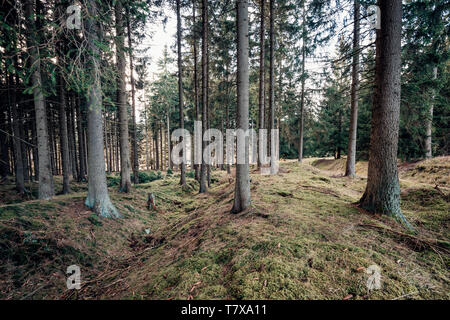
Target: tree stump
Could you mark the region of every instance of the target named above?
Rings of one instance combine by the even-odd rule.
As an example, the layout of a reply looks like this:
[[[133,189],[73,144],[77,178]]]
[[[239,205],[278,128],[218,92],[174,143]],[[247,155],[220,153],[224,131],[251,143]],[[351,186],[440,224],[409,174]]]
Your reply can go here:
[[[147,206],[148,210],[156,210],[156,204],[155,197],[153,193],[149,193],[148,195]]]

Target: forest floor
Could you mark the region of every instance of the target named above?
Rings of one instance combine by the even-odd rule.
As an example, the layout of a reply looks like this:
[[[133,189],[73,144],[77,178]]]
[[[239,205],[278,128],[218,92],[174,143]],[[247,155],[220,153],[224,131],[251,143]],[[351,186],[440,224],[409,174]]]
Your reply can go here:
[[[293,161],[281,161],[279,175],[264,176],[254,169],[251,175],[252,207],[237,215],[229,214],[233,200],[234,184],[224,171],[212,171],[213,183],[207,194],[198,194],[198,183],[188,177],[188,187],[181,190],[176,173],[150,183],[138,185],[130,194],[119,193],[116,186],[110,186],[110,196],[123,215],[123,220],[101,220],[84,206],[87,184],[72,182],[73,194],[56,196],[52,201],[27,200],[16,197],[12,180],[0,186],[0,299],[450,299],[450,229],[450,156],[420,162],[399,164],[402,193],[402,211],[418,232],[412,234],[390,218],[365,212],[354,205],[363,193],[366,182],[367,162],[358,162],[356,179],[343,178],[345,159],[306,159],[303,164]],[[80,266],[82,288],[78,290],[66,290],[66,268],[74,264]],[[369,276],[366,272],[370,265],[377,265],[381,270],[381,289],[368,292],[366,283]],[[156,196],[157,211],[147,210],[147,195],[150,191]],[[56,187],[61,190],[61,180],[58,176]],[[36,194],[36,185],[31,185],[31,192]]]

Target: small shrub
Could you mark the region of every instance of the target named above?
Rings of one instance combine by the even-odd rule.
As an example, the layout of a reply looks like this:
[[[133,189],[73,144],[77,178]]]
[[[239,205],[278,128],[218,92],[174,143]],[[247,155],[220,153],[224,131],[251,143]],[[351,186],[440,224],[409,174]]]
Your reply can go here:
[[[196,171],[192,170],[186,173],[186,177],[193,178],[195,178],[195,172]]]
[[[162,179],[162,175],[161,171],[159,171],[156,173],[153,171],[152,171],[148,173],[146,172],[139,172],[139,183],[148,183],[157,180]],[[131,180],[133,180],[133,175],[131,175]]]
[[[120,184],[120,177],[112,176],[107,176],[107,186],[110,187],[119,186]]]

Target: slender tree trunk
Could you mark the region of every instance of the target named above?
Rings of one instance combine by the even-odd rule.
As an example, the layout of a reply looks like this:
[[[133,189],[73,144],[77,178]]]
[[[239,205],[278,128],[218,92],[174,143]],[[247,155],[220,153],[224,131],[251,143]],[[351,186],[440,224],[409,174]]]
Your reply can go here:
[[[305,88],[306,74],[305,70],[306,50],[306,16],[305,5],[303,2],[303,11],[302,15],[303,19],[302,24],[303,24],[302,29],[302,37],[303,41],[302,46],[302,66],[301,95],[300,108],[299,131],[299,139],[298,162],[302,162],[303,158],[304,140],[304,129],[305,107]]]
[[[209,49],[209,43],[207,40],[206,47],[206,80],[207,78],[206,85],[206,104],[207,108],[206,117],[206,126],[207,124],[206,130],[210,130],[210,123],[209,92],[209,76],[210,72]],[[211,185],[211,169],[212,163],[208,163],[206,166],[207,185],[209,189]],[[209,21],[208,10],[207,11],[206,13],[207,15],[206,21]],[[207,140],[210,141],[210,137],[208,134]]]
[[[261,0],[260,13],[260,54],[259,77],[259,131],[265,128],[265,74],[265,12],[265,4],[266,0]],[[258,148],[260,154],[263,147],[263,141],[260,135],[258,135]],[[258,163],[257,161],[258,168],[261,167],[261,158],[259,153],[258,156]]]
[[[206,146],[205,142],[203,141],[203,137],[207,127],[207,112],[208,108],[207,101],[207,85],[208,81],[207,66],[207,54],[208,32],[208,0],[202,0],[202,160],[200,174],[200,193],[204,193],[207,192],[207,169],[205,161],[203,157],[203,152]]]
[[[271,146],[272,142],[270,138],[271,138],[271,130],[274,129],[275,105],[275,93],[274,88],[275,84],[274,69],[274,12],[274,0],[270,0],[269,3],[270,20],[269,21],[269,31],[270,35],[269,40],[269,52],[270,58],[269,56],[270,61],[269,66],[269,95],[268,130],[268,134],[269,140],[268,147],[270,151],[271,157],[271,164],[273,156],[271,153]]]
[[[72,173],[74,179],[78,180],[79,174],[79,170],[76,159],[77,159],[77,152],[75,139],[74,108],[73,109],[74,103],[74,96],[72,95],[69,103],[68,114],[68,118],[67,116],[69,132],[68,130],[69,138],[69,145],[71,153]]]
[[[194,25],[193,32],[194,33],[193,40],[193,51],[194,67],[194,93],[195,115],[196,121],[199,121],[200,117],[199,101],[198,90],[198,74],[197,51],[197,35],[195,31],[196,19],[196,12],[195,1],[197,0],[193,0],[193,27]],[[198,164],[194,164],[195,175],[195,179],[200,182],[200,173],[199,166]],[[201,147],[199,146],[195,146],[194,144],[194,148],[197,147]]]
[[[360,28],[360,0],[354,0],[354,24],[353,47],[352,81],[351,96],[351,107],[350,122],[348,147],[345,176],[351,177],[355,177],[356,173],[355,171],[356,153],[357,132],[358,110],[359,86],[359,72]]]
[[[127,30],[129,51],[130,65],[130,76],[132,99],[132,144],[133,166],[133,179],[134,184],[139,184],[139,161],[137,141],[136,113],[135,90],[134,70],[133,57],[133,51],[131,31],[129,7],[127,3],[126,8],[126,14]]]
[[[27,19],[28,39],[28,51],[30,58],[30,64],[33,68],[32,75],[32,79],[34,102],[36,117],[36,124],[38,145],[39,161],[39,199],[43,199],[47,200],[52,198],[54,194],[53,177],[52,178],[51,164],[49,156],[50,152],[46,110],[44,98],[42,90],[42,84],[40,66],[39,48],[36,42],[37,37],[35,29],[34,13],[33,4],[33,0],[27,0],[25,6],[25,14]]]
[[[179,106],[180,129],[184,129],[183,94],[183,86],[182,75],[183,71],[182,64],[182,46],[181,48],[182,31],[180,7],[180,0],[177,0],[177,32],[178,66],[178,84]],[[186,165],[184,159],[180,167],[181,172],[180,177],[180,185],[185,186],[186,184],[186,173],[185,175]],[[185,158],[185,154],[182,154],[182,157]],[[182,139],[184,140],[184,136]]]
[[[17,108],[18,115],[19,119],[18,123],[19,125],[19,134],[21,151],[23,170],[24,181],[29,181],[30,179],[28,169],[28,162],[27,151],[28,147],[27,145],[28,139],[27,137],[28,135],[25,129],[27,120],[27,112],[22,108]],[[16,98],[18,95],[18,104],[23,106],[24,102],[23,96],[16,88],[19,88],[20,84],[20,77],[18,72],[16,72],[15,77],[15,81],[16,85],[15,90]],[[16,70],[19,70],[18,60],[16,55],[14,58],[14,62]]]
[[[400,207],[400,186],[398,177],[397,160],[399,125],[400,105],[401,83],[400,79],[401,73],[401,38],[402,0],[378,0],[378,4],[382,13],[381,22],[381,29],[377,30],[376,49],[376,62],[375,85],[372,113],[368,177],[366,189],[364,194],[360,201],[360,206],[369,211],[390,215],[403,222],[412,228],[403,216]]]
[[[86,181],[86,175],[85,156],[85,152],[86,152],[84,143],[83,126],[83,122],[80,103],[81,105],[80,97],[77,95],[75,103],[76,103],[77,128],[78,134],[79,156],[79,172],[78,181]]]
[[[432,130],[434,105],[434,101],[432,101],[431,105],[430,106],[428,118],[426,124],[426,138],[425,142],[426,158],[432,158]],[[437,67],[433,67],[433,79],[437,79],[437,71],[438,71]],[[434,93],[432,99],[432,100],[434,100]]]
[[[50,124],[50,126],[48,126],[48,130],[49,138],[48,138],[50,150],[50,157],[51,171],[52,175],[58,175],[55,171],[55,155],[54,150],[53,127],[52,104],[50,102],[49,104],[45,104],[47,113],[47,118]]]
[[[16,101],[16,86],[14,83],[14,79],[12,74],[10,74],[9,79],[9,95],[11,108],[12,118],[13,140],[14,149],[15,167],[15,173],[16,189],[20,194],[24,194],[25,190],[24,173],[23,161],[21,143],[20,137],[19,120],[19,116],[18,109]]]
[[[59,96],[60,100],[59,109],[60,140],[61,148],[62,166],[63,178],[63,188],[62,193],[66,194],[70,192],[70,165],[69,148],[68,135],[66,113],[66,95],[64,81],[63,77],[60,74],[59,79]]]
[[[130,168],[129,134],[128,123],[128,114],[125,79],[125,71],[126,63],[125,59],[124,40],[123,6],[120,0],[116,2],[115,10],[116,26],[116,48],[118,76],[117,79],[117,101],[119,118],[120,134],[120,150],[121,172],[121,181],[119,191],[127,193],[131,191]]]
[[[87,40],[88,48],[91,53],[89,57],[89,66],[87,69],[91,71],[93,82],[89,88],[88,113],[88,146],[89,150],[88,157],[88,174],[89,178],[88,185],[88,195],[84,203],[101,217],[106,218],[117,218],[121,216],[111,201],[108,192],[106,181],[103,137],[102,106],[100,63],[98,59],[99,51],[98,45],[100,33],[96,18],[98,15],[96,4],[96,0],[88,0],[87,4],[88,8],[88,15],[85,20],[85,31]]]
[[[340,159],[341,158],[342,146],[342,110],[340,107],[338,114],[338,121],[337,126],[338,132],[337,141],[336,146],[337,144],[337,150],[336,159]]]
[[[171,147],[170,130],[170,116],[168,111],[167,116],[167,145],[166,143],[167,147],[168,163],[168,169],[173,169],[171,158]]]
[[[229,101],[230,93],[229,86],[230,88],[229,81],[229,71],[228,73],[229,68],[228,65],[225,65],[226,79],[226,111],[225,109],[226,116],[226,129],[230,129],[229,109]],[[231,173],[231,164],[229,163],[228,162],[226,166],[227,174],[230,175]]]
[[[149,136],[147,120],[147,116],[145,116],[145,145],[146,163],[146,170],[149,171],[150,169],[150,163],[149,146]]]
[[[249,59],[248,20],[248,0],[238,0],[237,3],[237,114],[236,119],[237,129],[242,129],[245,133],[248,129],[249,124]],[[250,206],[250,188],[249,165],[249,155],[248,142],[246,138],[238,136],[238,142],[237,146],[238,160],[239,154],[244,155],[245,163],[236,163],[236,177],[234,203],[231,213],[238,213],[246,209]]]
[[[224,136],[225,134],[225,127],[224,123],[225,121],[224,116],[222,113],[221,122],[221,131]],[[225,165],[223,160],[222,163],[220,164],[220,168],[223,172],[225,169]],[[226,151],[226,144],[224,144],[223,147],[223,155],[225,155]]]
[[[155,151],[156,165],[156,170],[160,170],[160,163],[159,154],[158,137],[158,131],[155,127],[154,140],[153,138],[155,147],[154,149]]]
[[[38,149],[37,144],[38,146],[36,121],[32,121],[32,127],[33,147],[33,158],[34,174],[35,180],[38,181],[39,179],[39,156]],[[36,117],[36,113],[34,109],[32,111],[32,115],[35,119]]]
[[[163,127],[161,121],[159,124],[160,143],[160,153],[161,151],[160,160],[160,170],[163,171],[164,169],[164,164],[165,160],[163,144]]]
[[[8,122],[6,118],[7,105],[9,104],[5,100],[5,96],[0,97],[0,128],[3,132],[0,132],[0,179],[6,178],[10,172],[10,160],[9,151],[8,136],[4,133],[8,131]]]
[[[109,164],[109,173],[113,172],[114,170],[114,163],[113,148],[112,129],[112,125],[111,116],[108,112],[107,114],[107,121],[108,119],[107,126],[107,136],[109,152],[108,151],[109,157],[109,159],[107,160]]]
[[[106,167],[106,171],[108,175],[111,173],[111,169],[109,161],[109,149],[108,130],[108,124],[107,113],[105,110],[103,113],[104,132],[103,132],[105,148],[105,153]]]

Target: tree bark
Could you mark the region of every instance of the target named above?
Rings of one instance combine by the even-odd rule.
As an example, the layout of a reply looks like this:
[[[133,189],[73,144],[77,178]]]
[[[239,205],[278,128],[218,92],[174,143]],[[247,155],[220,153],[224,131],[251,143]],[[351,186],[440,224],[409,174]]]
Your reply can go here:
[[[271,136],[271,130],[274,129],[275,105],[275,92],[274,88],[275,84],[274,69],[274,12],[274,0],[269,0],[269,11],[270,15],[269,26],[269,34],[270,32],[269,41],[269,94],[268,127],[268,138],[269,143],[267,144],[269,149],[269,153],[271,156],[271,164],[272,164],[271,143],[272,145]]]
[[[166,146],[167,146],[168,164],[168,169],[172,170],[173,168],[171,158],[171,148],[170,129],[170,114],[168,110],[167,115],[167,136],[166,134],[167,141]]]
[[[402,0],[378,0],[378,5],[382,13],[381,20],[381,29],[377,30],[376,49],[376,65],[375,86],[372,110],[371,131],[369,157],[368,179],[365,192],[360,201],[360,206],[368,211],[390,215],[410,226],[402,214],[400,206],[400,186],[398,177],[397,162],[401,84],[401,38]]]
[[[359,0],[354,0],[354,24],[353,47],[352,81],[351,96],[351,107],[350,122],[348,147],[345,176],[351,177],[355,177],[356,173],[355,171],[356,153],[357,132],[358,110],[359,86],[359,72],[360,36],[360,4]]]
[[[306,16],[305,5],[303,2],[302,15],[302,20],[303,18],[302,25],[303,23],[302,30],[302,37],[303,41],[302,46],[302,68],[301,93],[300,110],[299,129],[299,133],[298,162],[302,162],[303,158],[304,140],[304,127],[305,91],[306,72],[305,71],[306,47]]]
[[[109,154],[110,156],[109,150],[108,131],[108,125],[107,112],[105,111],[104,110],[103,115],[104,131],[103,133],[105,148],[106,169],[106,171],[108,175],[111,173],[111,169],[109,161]]]
[[[47,121],[46,108],[42,88],[42,83],[40,65],[39,47],[36,41],[37,37],[35,27],[34,15],[33,0],[27,0],[25,6],[25,12],[27,20],[28,38],[28,51],[30,58],[30,62],[32,69],[32,79],[34,102],[36,117],[36,122],[39,162],[39,199],[47,200],[52,198],[54,194],[54,189],[51,164],[49,154],[50,156],[50,151]]]
[[[60,140],[61,148],[62,167],[63,179],[63,188],[62,193],[65,194],[70,193],[70,165],[69,148],[68,135],[66,113],[66,95],[64,81],[63,77],[60,74],[59,79],[59,96],[60,100],[59,109]]]
[[[183,94],[183,90],[182,71],[183,73],[182,64],[182,51],[181,44],[182,32],[180,6],[180,0],[177,0],[177,38],[178,60],[178,81],[179,109],[180,125],[180,129],[184,129]],[[185,175],[186,165],[184,159],[180,167],[181,172],[180,177],[180,185],[185,186],[186,184],[186,173]],[[183,153],[182,155],[184,158],[185,156]],[[184,136],[182,139],[184,140]]]
[[[248,17],[248,0],[238,0],[237,3],[237,114],[236,119],[237,129],[242,129],[245,133],[248,129],[249,115],[249,60]],[[237,152],[244,154],[245,164],[236,163],[236,175],[234,203],[231,213],[237,213],[241,212],[250,206],[250,188],[249,165],[249,157],[248,140],[245,138],[240,144],[238,136],[238,147]]]
[[[74,97],[75,96],[71,95],[69,101],[68,116],[67,118],[69,131],[68,129],[69,139],[69,144],[71,156],[72,177],[73,176],[77,181],[79,174],[79,170],[76,159],[77,159],[77,151],[75,139],[74,108],[73,109],[74,103]]]
[[[197,0],[193,0],[193,27],[194,25],[193,32],[193,45],[194,73],[194,93],[195,115],[196,121],[199,121],[200,115],[199,103],[198,90],[198,74],[197,51],[197,36],[195,27],[196,25],[196,12],[195,1]],[[200,173],[199,166],[198,164],[194,164],[195,175],[195,179],[200,182]],[[194,148],[197,147],[201,147],[199,146],[195,146],[194,144]],[[195,152],[194,150],[193,153]]]
[[[7,105],[4,94],[0,99],[0,128],[3,132],[0,132],[0,179],[6,178],[10,172],[10,164],[9,166],[10,160],[9,152],[8,135],[4,132],[8,132],[8,122],[6,118]]]
[[[126,8],[126,12],[127,30],[129,51],[130,65],[130,76],[132,99],[132,144],[133,166],[133,179],[134,184],[139,184],[139,161],[137,141],[136,113],[135,88],[134,71],[133,56],[133,52],[131,31],[130,18],[129,6],[127,3]]]
[[[160,170],[160,160],[158,140],[158,132],[157,128],[155,128],[154,139],[153,138],[155,147],[154,149],[155,151],[156,163],[156,170]]]
[[[117,102],[119,119],[120,133],[120,150],[121,172],[121,179],[119,191],[127,193],[131,191],[130,166],[129,135],[127,101],[126,95],[125,74],[126,61],[125,60],[124,37],[123,9],[121,0],[117,1],[115,6],[116,30],[116,50],[118,75],[117,80]]]
[[[96,4],[96,0],[88,0],[87,4],[88,8],[88,14],[85,20],[85,29],[88,47],[90,52],[88,70],[91,70],[91,74],[93,81],[89,89],[88,110],[88,145],[89,149],[88,158],[88,174],[89,178],[88,185],[88,195],[84,203],[101,217],[106,218],[117,218],[122,216],[112,203],[108,193],[106,181],[104,151],[103,135],[102,108],[102,102],[100,64],[98,59],[99,51],[97,44],[99,40],[100,31],[96,19],[98,15]]]
[[[77,95],[75,103],[76,103],[76,114],[78,139],[79,151],[79,171],[78,180],[79,182],[84,181],[86,181],[86,175],[85,156],[85,152],[86,152],[85,148],[83,130],[83,122],[80,103],[81,105],[80,97]]]
[[[259,77],[259,131],[265,128],[265,75],[265,41],[264,43],[265,35],[265,0],[261,0],[260,13],[260,54]],[[263,140],[258,138],[258,150],[261,151],[263,147]],[[261,159],[258,153],[258,158],[257,165],[258,163],[258,168],[261,167]]]
[[[159,122],[159,126],[160,142],[160,170],[163,171],[164,169],[164,164],[165,160],[163,144],[163,127],[161,122]]]
[[[207,112],[208,108],[207,101],[207,86],[208,82],[207,65],[207,54],[208,32],[208,0],[202,0],[202,145],[202,160],[200,174],[200,188],[199,192],[203,193],[207,192],[207,169],[206,164],[203,157],[203,152],[206,146],[205,142],[203,141],[203,137],[207,127]]]
[[[20,136],[19,121],[19,117],[17,105],[16,100],[16,84],[14,83],[14,79],[13,74],[9,74],[9,84],[8,88],[9,98],[9,102],[11,107],[12,121],[13,139],[15,166],[14,164],[15,171],[15,175],[16,189],[19,194],[25,194],[24,170],[23,163],[22,150]]]
[[[432,101],[430,106],[429,113],[426,124],[426,138],[425,142],[426,158],[432,158],[432,127],[433,121],[434,101],[433,101]],[[433,67],[433,79],[437,80],[437,71],[438,71],[437,67]],[[432,99],[433,100],[434,100],[434,93]]]

